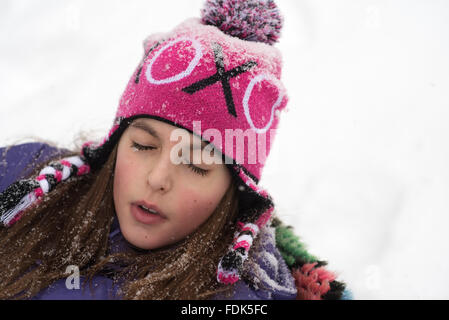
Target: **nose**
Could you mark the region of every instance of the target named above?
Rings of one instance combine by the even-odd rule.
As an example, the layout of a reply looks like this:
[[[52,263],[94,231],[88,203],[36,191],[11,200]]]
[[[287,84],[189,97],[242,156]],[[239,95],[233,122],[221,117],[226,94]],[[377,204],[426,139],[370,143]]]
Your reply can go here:
[[[172,178],[172,174],[173,168],[170,162],[170,158],[161,154],[155,161],[147,177],[149,186],[156,192],[158,191],[163,192],[167,192],[171,189],[173,182]]]

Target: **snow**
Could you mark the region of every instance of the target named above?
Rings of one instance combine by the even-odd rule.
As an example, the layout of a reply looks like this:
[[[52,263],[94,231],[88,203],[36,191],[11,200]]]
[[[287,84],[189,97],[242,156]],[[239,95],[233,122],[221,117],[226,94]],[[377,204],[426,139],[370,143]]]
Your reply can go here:
[[[356,299],[448,299],[449,237],[447,232],[449,201],[448,130],[449,106],[449,3],[444,0],[425,1],[415,0],[379,0],[311,1],[277,0],[285,18],[285,27],[277,48],[283,53],[283,81],[290,98],[288,113],[280,114],[281,122],[261,183],[274,197],[281,219],[293,226],[314,255],[329,261],[329,269],[336,271],[352,290]],[[80,130],[93,139],[101,139],[111,127],[121,94],[143,55],[143,40],[151,34],[168,32],[188,17],[198,17],[203,1],[172,0],[168,2],[108,0],[66,2],[53,0],[3,0],[0,4],[0,113],[0,146],[33,137],[54,141],[65,147],[71,147]],[[426,281],[415,281],[425,271]]]

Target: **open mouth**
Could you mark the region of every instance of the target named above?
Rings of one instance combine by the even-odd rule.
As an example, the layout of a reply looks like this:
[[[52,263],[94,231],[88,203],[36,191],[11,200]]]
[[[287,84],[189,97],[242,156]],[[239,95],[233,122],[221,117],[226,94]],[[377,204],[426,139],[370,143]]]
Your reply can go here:
[[[156,211],[152,209],[146,208],[145,206],[141,205],[137,206],[140,208],[144,211],[149,214],[159,215],[160,217],[160,214]]]
[[[166,221],[166,216],[162,214],[153,209],[148,208],[143,205],[132,205],[131,208],[131,212],[135,219],[140,222],[144,224],[151,225],[161,223],[165,221]]]

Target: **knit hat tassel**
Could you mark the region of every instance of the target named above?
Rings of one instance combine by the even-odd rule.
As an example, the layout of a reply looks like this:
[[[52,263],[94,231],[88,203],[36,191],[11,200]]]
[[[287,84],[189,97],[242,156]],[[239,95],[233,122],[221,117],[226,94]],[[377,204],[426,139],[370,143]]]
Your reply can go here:
[[[248,257],[248,253],[254,240],[262,227],[264,227],[270,218],[275,207],[271,207],[261,215],[255,223],[247,223],[245,224],[241,222],[238,223],[239,229],[235,234],[234,240],[230,248],[223,258],[219,262],[217,273],[217,282],[224,284],[232,284],[236,282],[240,279],[240,273],[243,267],[243,264]]]
[[[0,221],[4,226],[9,227],[19,220],[24,211],[32,205],[41,201],[43,195],[51,191],[58,183],[67,179],[73,176],[80,176],[90,172],[90,166],[86,164],[84,158],[79,156],[73,156],[58,161],[54,161],[40,171],[39,175],[34,179],[26,179],[20,180],[12,184],[4,191],[0,195]]]

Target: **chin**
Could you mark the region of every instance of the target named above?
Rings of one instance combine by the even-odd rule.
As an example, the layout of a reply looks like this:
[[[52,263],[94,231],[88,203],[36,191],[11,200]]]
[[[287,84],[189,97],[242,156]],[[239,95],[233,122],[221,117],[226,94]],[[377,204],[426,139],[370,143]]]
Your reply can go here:
[[[122,232],[123,236],[128,243],[137,249],[146,250],[156,249],[162,245],[157,242],[156,242],[147,235],[139,235],[139,232],[135,230],[122,230]]]

